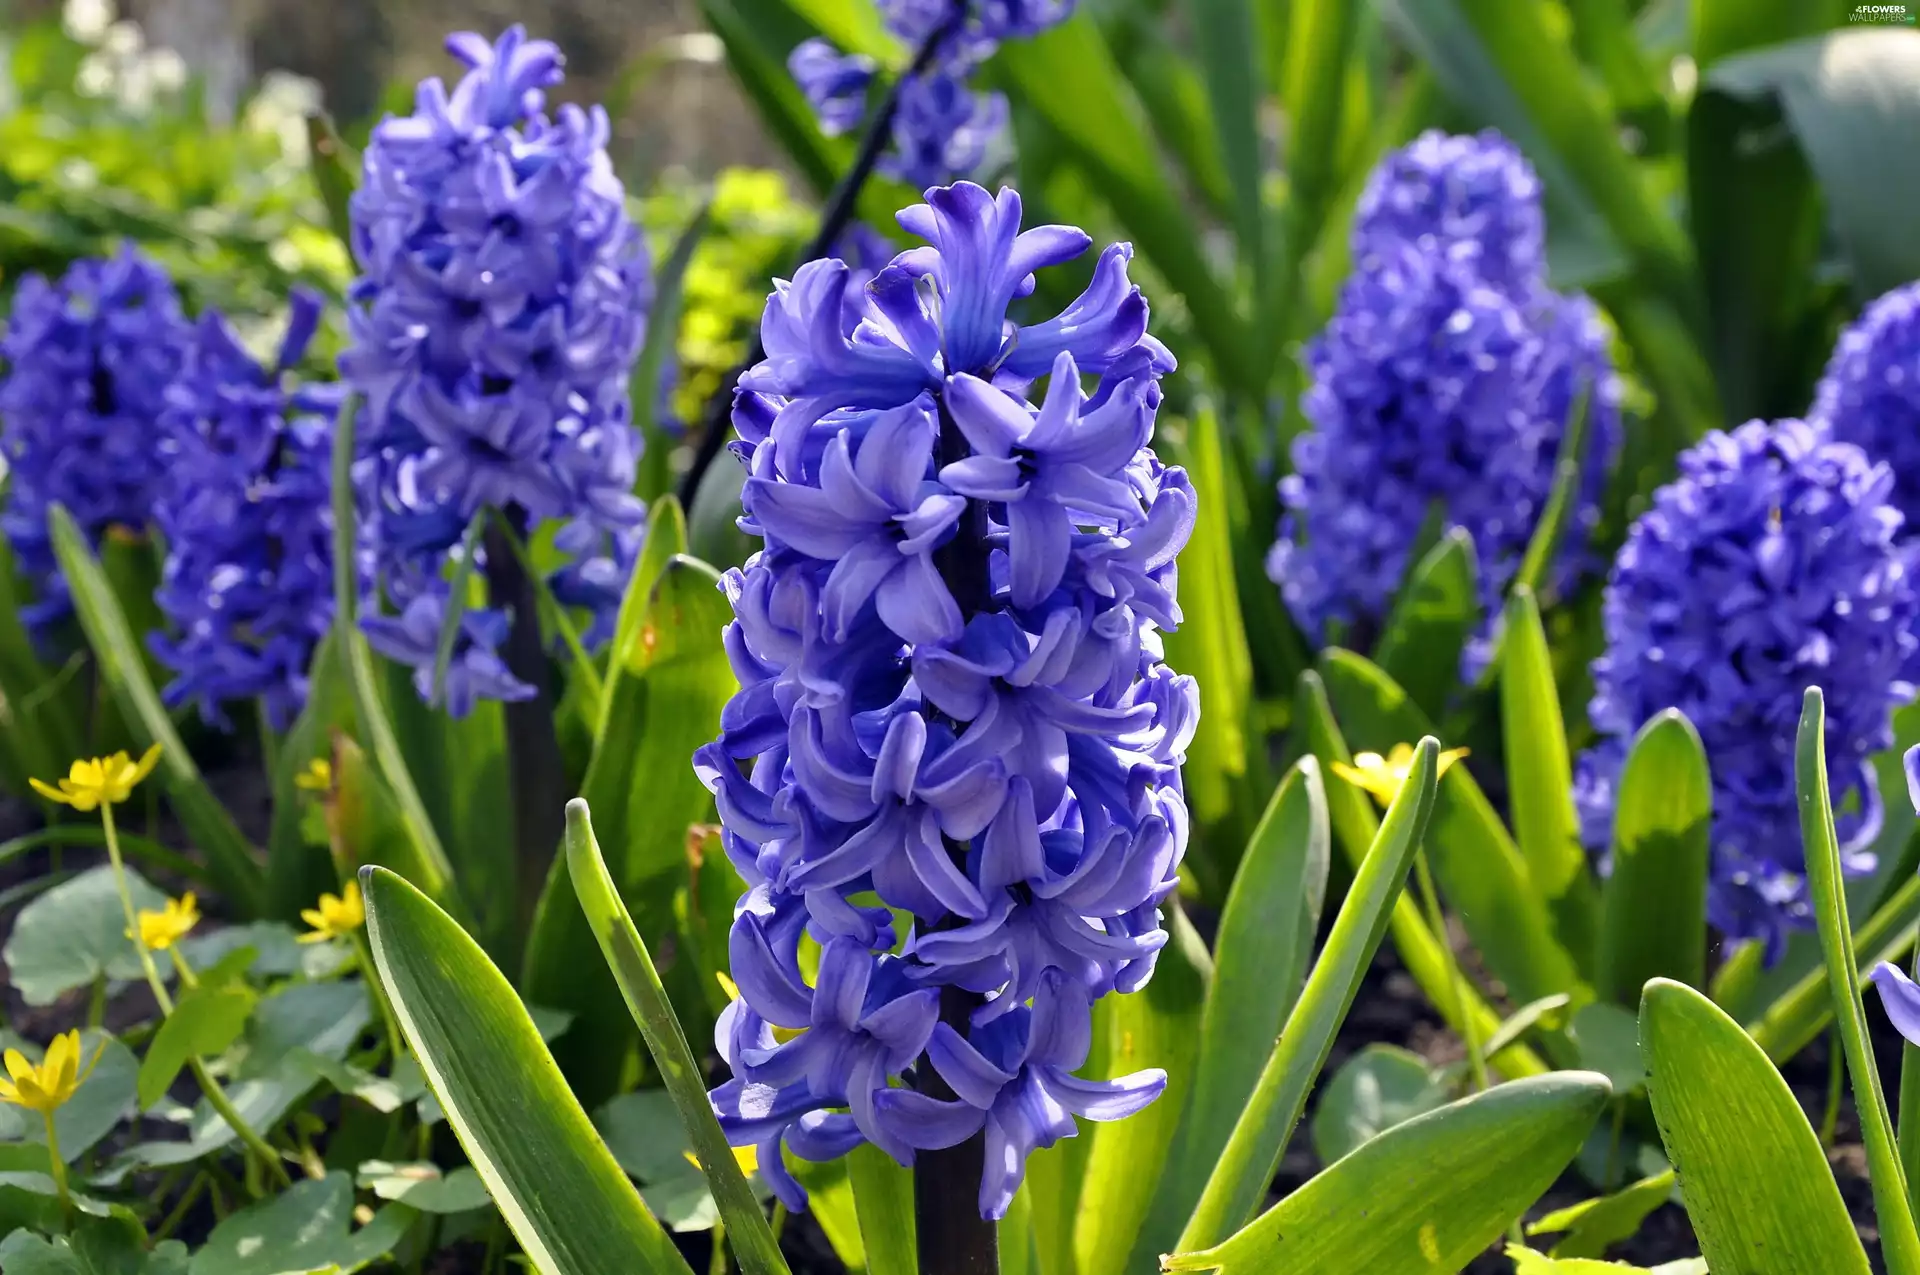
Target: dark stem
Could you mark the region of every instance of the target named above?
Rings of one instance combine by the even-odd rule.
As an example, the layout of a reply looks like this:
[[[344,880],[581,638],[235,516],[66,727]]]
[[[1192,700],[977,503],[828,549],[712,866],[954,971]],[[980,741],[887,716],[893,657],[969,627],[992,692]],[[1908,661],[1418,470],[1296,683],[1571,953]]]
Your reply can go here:
[[[985,1165],[985,1131],[954,1147],[917,1154],[914,1175],[919,1275],[999,1275],[997,1224],[980,1216],[977,1196]],[[965,617],[991,610],[992,598],[987,540],[988,516],[986,501],[969,500],[953,538],[935,553],[936,565]],[[971,1014],[984,999],[953,985],[942,988],[941,1019],[965,1037],[969,1032]],[[941,401],[938,463],[943,466],[968,457],[971,448]],[[916,1068],[916,1086],[931,1097],[950,1102],[957,1097],[930,1064]],[[963,865],[968,847],[949,840],[948,850]]]
[[[488,519],[484,537],[485,570],[490,606],[511,610],[511,626],[503,655],[511,675],[535,689],[533,697],[504,704],[517,878],[518,935],[525,935],[564,832],[564,808],[569,796],[564,761],[556,729],[548,662],[541,633],[538,592],[508,535],[526,540],[525,512],[516,510]]]
[[[964,23],[968,5],[955,3],[952,14],[921,44],[909,69],[891,85],[881,105],[868,122],[852,166],[836,185],[813,240],[794,264],[793,269],[829,254],[852,220],[858,199],[888,140],[905,82],[924,73],[940,48]],[[696,455],[679,483],[678,495],[683,508],[690,511],[702,480],[731,434],[731,411],[734,389],[739,377],[765,357],[757,327],[746,356],[720,384],[709,404]]]

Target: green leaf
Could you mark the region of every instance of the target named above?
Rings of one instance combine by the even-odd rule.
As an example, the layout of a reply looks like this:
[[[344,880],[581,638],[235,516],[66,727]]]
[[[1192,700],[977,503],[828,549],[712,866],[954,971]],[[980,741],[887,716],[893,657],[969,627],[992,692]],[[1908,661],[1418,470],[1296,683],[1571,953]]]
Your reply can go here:
[[[1515,1262],[1514,1275],[1708,1275],[1708,1268],[1703,1260],[1696,1258],[1683,1259],[1651,1269],[1627,1264],[1583,1258],[1555,1258],[1524,1247],[1509,1245],[1505,1254]]]
[[[745,1275],[785,1275],[788,1268],[757,1201],[753,1198],[709,1103],[702,1072],[680,1027],[651,958],[620,897],[597,845],[587,803],[577,798],[567,804],[565,861],[580,904],[678,1111],[724,1219],[733,1249]]]
[[[354,1204],[351,1178],[336,1171],[323,1179],[299,1181],[285,1192],[250,1206],[220,1222],[192,1262],[190,1275],[288,1275],[295,1272],[324,1271],[346,1275],[389,1255],[413,1221],[414,1213],[404,1206],[388,1206],[357,1232],[350,1229]]]
[[[1818,1140],[1790,1089],[1763,1052],[1731,1018],[1694,989],[1664,978],[1647,983],[1640,1010],[1641,1036],[1654,1114],[1669,1158],[1678,1168],[1681,1191],[1703,1255],[1712,1269],[1763,1275],[1867,1275],[1867,1260]]]
[[[328,224],[351,258],[353,252],[353,241],[350,202],[359,181],[360,159],[335,130],[332,120],[325,113],[306,117],[309,150],[309,167],[327,213]]]
[[[1691,54],[1702,82],[1689,110],[1686,135],[1688,223],[1700,265],[1710,326],[1708,350],[1729,423],[1797,414],[1806,407],[1827,342],[1808,340],[1809,309],[1824,290],[1817,280],[1823,223],[1820,195],[1805,157],[1784,126],[1781,105],[1772,92],[1761,90],[1748,101],[1719,87],[1719,70],[1733,55],[1828,30],[1842,21],[1847,3],[1824,0],[1696,0]]]
[[[1530,1000],[1580,986],[1572,958],[1556,937],[1551,915],[1531,884],[1528,865],[1466,765],[1453,765],[1441,780],[1428,838],[1428,852],[1443,895],[1452,904],[1490,970],[1520,1000]],[[1350,652],[1331,647],[1321,655],[1320,671],[1340,723],[1354,747],[1386,754],[1393,746],[1432,732],[1431,723],[1375,665]]]
[[[853,1153],[839,1160],[817,1164],[786,1153],[782,1160],[809,1194],[809,1211],[820,1227],[834,1253],[853,1275],[859,1275],[866,1263],[854,1191],[849,1172],[850,1159],[871,1145],[865,1143]]]
[[[871,3],[848,3],[844,0],[785,0],[786,4],[798,15],[819,29],[821,34],[843,52],[862,54],[872,58],[882,66],[900,66],[905,64],[907,52],[881,21],[880,10]]]
[[[1261,315],[1283,331],[1295,330],[1303,261],[1318,237],[1339,190],[1343,125],[1350,88],[1360,81],[1356,53],[1364,7],[1339,0],[1296,0],[1271,21],[1288,23],[1283,82],[1279,87],[1287,124],[1287,191],[1281,259],[1268,287],[1262,289]]]
[[[1777,98],[1802,152],[1817,177],[1834,232],[1852,265],[1857,293],[1870,297],[1920,275],[1920,234],[1902,212],[1920,198],[1920,178],[1902,166],[1886,164],[1886,156],[1912,152],[1920,137],[1920,30],[1892,27],[1835,30],[1806,39],[1725,58],[1705,73],[1705,86],[1749,101]]]
[[[333,522],[335,633],[337,650],[344,661],[359,729],[386,785],[394,797],[405,832],[412,841],[414,880],[438,905],[465,915],[468,909],[458,897],[452,868],[409,770],[380,697],[372,654],[357,624],[358,583],[353,566],[357,549],[357,517],[351,469],[355,453],[355,425],[359,408],[359,396],[350,394],[339,410],[334,433],[331,473]]]
[[[1164,1175],[1142,1243],[1156,1253],[1169,1249],[1198,1199],[1208,1172],[1222,1151],[1304,983],[1325,896],[1331,849],[1327,802],[1317,759],[1308,755],[1291,768],[1276,789],[1240,863],[1216,933],[1213,980],[1205,1004],[1192,1100],[1181,1128],[1180,1157],[1175,1171]]]
[[[337,888],[337,873],[325,846],[310,845],[306,832],[307,816],[322,795],[301,789],[295,782],[315,758],[328,757],[332,733],[351,726],[351,702],[333,632],[326,634],[317,645],[308,671],[309,685],[307,701],[282,743],[278,764],[272,773],[273,795],[272,817],[267,845],[267,914],[290,922],[322,892]]]
[[[1163,1269],[1174,1271],[1220,1270],[1225,1275],[1266,1275],[1276,1271],[1456,1272],[1495,1239],[1571,1162],[1610,1097],[1604,1077],[1582,1072],[1563,1072],[1508,1083],[1413,1119],[1371,1141],[1320,1174],[1217,1248],[1163,1258]]]
[[[1461,653],[1480,622],[1476,565],[1472,538],[1464,528],[1449,528],[1416,566],[1396,599],[1375,652],[1375,663],[1400,686],[1423,712],[1436,721],[1445,711],[1458,684]]]
[[[1552,1212],[1527,1225],[1527,1235],[1567,1232],[1553,1247],[1550,1255],[1556,1258],[1600,1258],[1608,1247],[1632,1237],[1649,1214],[1674,1196],[1676,1172],[1668,1170],[1634,1183],[1615,1193],[1591,1199]]]
[[[1423,1058],[1398,1046],[1371,1043],[1343,1064],[1320,1091],[1310,1127],[1314,1151],[1323,1164],[1332,1164],[1384,1132],[1447,1103],[1449,1085]]]
[[[461,538],[448,588],[449,592],[436,642],[427,702],[430,708],[440,708],[443,704],[446,678],[458,637],[470,604],[472,575],[477,549],[489,517],[488,508],[483,506],[470,520]]]
[[[608,1270],[683,1273],[689,1269],[641,1201],[570,1091],[513,990],[475,942],[424,895],[390,872],[369,867],[361,872],[369,935],[379,971],[407,1037],[466,1152],[523,1248],[543,1275],[581,1275]]]
[[[17,917],[3,952],[10,982],[29,1006],[50,1005],[71,990],[90,986],[101,977],[120,980],[139,979],[143,971],[128,929],[111,867],[102,865],[67,879],[29,903]],[[135,910],[159,910],[166,897],[129,867],[127,873]]]
[[[846,1161],[868,1275],[918,1275],[913,1170],[901,1167],[871,1143],[863,1143],[847,1156]]]
[[[1569,994],[1561,993],[1529,1002],[1500,1023],[1494,1033],[1485,1040],[1482,1047],[1484,1054],[1490,1058],[1498,1055],[1509,1045],[1522,1039],[1535,1028],[1556,1029],[1561,1025],[1564,1009],[1572,1002]]]
[[[1579,842],[1572,798],[1572,776],[1551,653],[1532,590],[1523,585],[1513,590],[1506,608],[1503,649],[1499,677],[1511,816],[1517,841],[1528,866],[1529,876],[1538,894],[1548,903],[1566,898],[1586,878],[1586,857]]]
[[[191,839],[205,855],[228,904],[246,916],[258,913],[265,903],[264,874],[252,848],[220,802],[207,787],[147,675],[142,647],[133,635],[84,536],[62,505],[54,504],[47,517],[53,547],[102,678],[134,730],[141,748],[156,744],[162,748],[158,771],[173,809]]]
[[[101,1221],[81,1225],[73,1234],[48,1239],[19,1229],[0,1243],[0,1270],[7,1275],[188,1275],[187,1246],[176,1240],[161,1241],[150,1254],[143,1246],[144,1234],[113,1223]]]
[[[1818,686],[1806,689],[1796,748],[1795,774],[1809,893],[1825,957],[1831,993],[1839,1010],[1835,1023],[1844,1048],[1871,1179],[1884,1256],[1890,1275],[1920,1274],[1920,1233],[1916,1232],[1914,1213],[1880,1079],[1861,995],[1861,985],[1844,891],[1842,860],[1830,802],[1831,790],[1826,763],[1824,698]]]
[[[1648,978],[1667,977],[1697,987],[1705,986],[1707,884],[1712,795],[1707,759],[1699,735],[1684,715],[1672,708],[1651,719],[1636,735],[1619,781],[1612,842],[1612,871],[1603,888],[1603,912],[1595,988],[1603,998],[1623,1006],[1635,1005]]]
[[[1213,969],[1206,946],[1175,901],[1168,900],[1166,926],[1170,939],[1160,953],[1153,978],[1138,992],[1105,997],[1094,1006],[1094,1030],[1105,1034],[1104,1071],[1110,1077],[1129,1074],[1150,1066],[1166,1071],[1166,1091],[1146,1110],[1123,1120],[1100,1124],[1079,1135],[1088,1141],[1074,1236],[1077,1264],[1081,1271],[1114,1271],[1126,1268],[1172,1152],[1192,1085],[1199,1049],[1203,1010]]]
[[[675,1232],[710,1230],[720,1216],[704,1175],[692,1158],[692,1149],[670,1095],[658,1088],[620,1094],[604,1105],[595,1115],[595,1124],[621,1167],[643,1184],[641,1195],[650,1210]]]
[[[424,1213],[447,1214],[466,1212],[488,1206],[491,1202],[484,1183],[472,1168],[462,1167],[447,1172],[432,1164],[424,1162],[397,1163],[375,1160],[359,1164],[356,1176],[356,1186],[373,1191],[380,1199],[399,1202]]]
[[[1645,1086],[1646,1074],[1640,1048],[1638,1022],[1629,1011],[1605,1002],[1591,1002],[1575,1011],[1568,1032],[1577,1049],[1582,1067],[1606,1075],[1616,1095],[1623,1097]]]
[[[204,985],[185,991],[150,1043],[139,1070],[137,1091],[139,1110],[146,1111],[155,1105],[165,1094],[191,1057],[220,1055],[239,1038],[258,999],[252,989],[241,983],[222,986]]]
[[[1433,803],[1438,743],[1429,736],[1420,741],[1407,779],[1380,824],[1379,831],[1360,866],[1323,949],[1279,1039],[1181,1237],[1178,1248],[1187,1252],[1209,1247],[1226,1238],[1249,1217],[1267,1188],[1343,1019],[1388,924],[1388,918],[1422,838]]]
[[[1090,12],[1082,11],[1036,38],[1004,42],[994,60],[1021,104],[1043,116],[1086,168],[1143,253],[1185,301],[1194,326],[1223,381],[1247,394],[1257,393],[1263,373],[1248,332],[1200,248],[1201,236],[1161,173],[1141,104],[1121,73]]]
[[[1259,125],[1260,93],[1259,53],[1251,0],[1203,0],[1190,10],[1192,35],[1228,180],[1234,228],[1243,260],[1253,264],[1256,275],[1265,275],[1266,253],[1264,229],[1262,142]]]
[[[134,1109],[136,1080],[139,1064],[129,1049],[104,1031],[88,1027],[81,1032],[81,1057],[87,1061],[99,1053],[99,1062],[71,1099],[56,1112],[55,1123],[62,1156],[69,1164],[77,1161],[121,1125]],[[9,1105],[0,1109],[0,1142],[22,1141],[45,1146],[44,1123],[38,1114]],[[10,1041],[36,1064],[45,1052],[30,1042]],[[44,1152],[40,1152],[38,1170],[45,1167]]]
[[[1451,957],[1427,926],[1417,902],[1403,895],[1394,904],[1389,923],[1396,950],[1429,1001],[1445,1016],[1455,1013],[1456,987]],[[1353,758],[1334,718],[1320,676],[1309,669],[1299,677],[1298,712],[1310,749],[1324,768],[1335,762],[1351,765]],[[1358,867],[1377,833],[1378,822],[1370,799],[1351,785],[1337,782],[1327,792],[1331,825],[1351,867]],[[1456,988],[1476,1039],[1487,1040],[1499,1029],[1500,1019],[1472,985]],[[1487,1050],[1488,1057],[1509,1076],[1540,1075],[1548,1068],[1525,1044],[1514,1043],[1503,1052]],[[1448,1019],[1451,1026],[1464,1036],[1469,1024]]]
[[[702,203],[653,274],[653,296],[642,348],[630,381],[631,416],[644,441],[635,493],[652,503],[670,495],[673,478],[670,462],[676,442],[664,429],[659,413],[671,387],[664,382],[679,331],[686,273],[694,255],[712,224],[711,199]],[[878,13],[863,4],[846,7]]]
[[[633,906],[643,940],[656,945],[669,941],[677,926],[671,905],[675,884],[685,878],[687,828],[713,820],[713,799],[688,761],[694,751],[718,735],[721,710],[737,686],[725,653],[722,634],[732,615],[712,567],[676,554],[664,559],[654,580],[633,586],[646,589],[628,643],[617,649],[607,697],[610,709],[581,791],[595,814],[619,897]],[[557,862],[536,911],[523,985],[529,999],[577,1012],[581,1022],[558,1053],[575,1089],[592,1102],[616,1091],[622,1068],[636,1045],[634,1033],[567,875]]]

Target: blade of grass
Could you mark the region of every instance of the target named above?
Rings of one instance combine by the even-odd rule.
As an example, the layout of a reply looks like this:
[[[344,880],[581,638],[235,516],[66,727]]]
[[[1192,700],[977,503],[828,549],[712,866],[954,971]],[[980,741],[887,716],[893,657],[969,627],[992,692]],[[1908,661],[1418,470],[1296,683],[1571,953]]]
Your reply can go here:
[[[1796,777],[1808,882],[1825,957],[1830,990],[1838,1010],[1835,1021],[1845,1048],[1855,1104],[1868,1161],[1884,1257],[1890,1275],[1920,1274],[1920,1239],[1869,1036],[1843,886],[1840,848],[1833,818],[1824,748],[1825,722],[1823,694],[1817,686],[1806,689],[1796,749]]]
[[[566,858],[574,889],[680,1116],[727,1227],[727,1235],[745,1275],[786,1275],[789,1268],[714,1116],[699,1067],[678,1022],[654,964],[608,872],[594,836],[587,802],[575,797],[566,807]]]
[[[1284,1148],[1302,1114],[1309,1093],[1388,923],[1422,839],[1434,796],[1439,743],[1430,736],[1419,741],[1407,779],[1393,801],[1357,873],[1326,944],[1176,1247],[1182,1253],[1209,1249],[1243,1226],[1264,1196]]]

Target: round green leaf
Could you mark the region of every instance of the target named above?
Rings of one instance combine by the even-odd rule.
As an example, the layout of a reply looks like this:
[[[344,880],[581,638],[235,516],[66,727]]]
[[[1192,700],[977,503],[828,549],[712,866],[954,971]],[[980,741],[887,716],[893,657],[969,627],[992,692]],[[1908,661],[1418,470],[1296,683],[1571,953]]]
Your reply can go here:
[[[142,969],[134,944],[127,934],[127,924],[111,868],[105,865],[80,873],[46,892],[22,909],[3,951],[11,982],[30,1006],[48,1005],[70,991],[89,986],[102,976],[123,980],[141,977]],[[166,896],[128,868],[129,885],[136,909],[160,909]]]

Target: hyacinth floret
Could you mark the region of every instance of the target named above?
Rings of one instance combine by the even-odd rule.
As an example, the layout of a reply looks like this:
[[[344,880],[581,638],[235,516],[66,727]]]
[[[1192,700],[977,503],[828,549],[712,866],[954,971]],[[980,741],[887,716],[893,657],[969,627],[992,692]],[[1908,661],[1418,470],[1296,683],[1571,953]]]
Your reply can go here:
[[[1094,999],[1143,985],[1166,938],[1160,907],[1174,888],[1189,829],[1179,769],[1199,713],[1195,684],[1163,663],[1161,634],[1179,623],[1174,559],[1192,529],[1195,500],[1183,471],[1160,464],[1149,442],[1171,353],[1151,336],[1125,244],[1102,252],[1087,290],[1058,315],[1023,325],[1008,316],[1042,269],[1080,256],[1092,242],[1070,226],[1022,228],[1019,196],[963,183],[933,190],[898,221],[926,244],[898,255],[855,294],[844,262],[815,260],[776,285],[763,319],[764,359],[740,378],[734,452],[748,467],[741,524],[765,546],[722,584],[736,614],[724,640],[741,687],[695,765],[717,798],[727,852],[751,887],[738,906],[728,954],[741,995],[720,1018],[715,1042],[734,1073],[711,1097],[731,1142],[754,1146],[780,1198],[799,1208],[806,1196],[784,1169],[779,1150],[822,1161],[869,1141],[900,1161],[983,1134],[989,1158],[978,1201],[984,1217],[1004,1214],[1031,1152],[1075,1132],[1074,1115],[1117,1120],[1152,1101],[1166,1081],[1157,1070],[1106,1083],[1083,1080]],[[821,945],[811,978],[800,957],[805,936]]]
[[[0,439],[9,469],[8,494],[0,525],[12,547],[18,571],[34,586],[35,599],[20,611],[24,623],[39,636],[71,613],[71,599],[54,559],[47,522],[50,506],[62,504],[95,546],[111,528],[144,532],[154,503],[161,471],[156,453],[166,388],[175,378],[190,334],[173,283],[163,269],[128,244],[110,258],[77,260],[56,283],[34,272],[21,278],[0,350],[7,368],[0,386]]]
[[[1588,423],[1581,486],[1550,583],[1562,588],[1592,567],[1586,545],[1621,434],[1618,379],[1609,360],[1609,331],[1590,300],[1553,293],[1544,280],[1538,182],[1514,149],[1495,135],[1449,137],[1434,132],[1385,161],[1370,182],[1352,233],[1355,269],[1326,328],[1307,346],[1303,412],[1312,425],[1292,446],[1293,471],[1280,484],[1284,518],[1267,567],[1299,625],[1320,640],[1360,641],[1382,620],[1405,578],[1417,541],[1437,509],[1445,526],[1464,528],[1474,540],[1482,605],[1492,614],[1518,565],[1551,493],[1556,461],[1573,413],[1583,401]]]
[[[1894,501],[1913,526],[1920,517],[1920,283],[1904,285],[1879,297],[1841,335],[1817,389],[1809,420],[1827,427],[1837,439],[1861,446],[1870,456],[1887,463],[1894,473]]]
[[[1071,16],[1074,0],[880,0],[885,27],[909,49],[916,50],[944,31],[929,64],[919,73],[904,77],[891,127],[891,145],[881,158],[880,170],[918,188],[972,174],[1007,127],[1008,109],[1004,95],[974,90],[970,77],[1004,40],[1032,38]],[[854,130],[862,123],[876,67],[872,59],[858,54],[840,54],[828,41],[815,37],[794,48],[788,68],[830,136]]]
[[[544,93],[562,78],[561,53],[515,25],[492,43],[468,32],[449,37],[447,48],[470,69],[450,94],[438,78],[420,84],[414,114],[380,123],[365,154],[365,178],[352,203],[354,251],[362,273],[350,292],[351,347],[341,360],[346,379],[365,400],[357,441],[355,477],[375,579],[400,615],[369,617],[368,636],[384,653],[424,669],[418,631],[446,609],[447,565],[475,513],[492,507],[525,531],[548,519],[564,523],[557,542],[573,559],[552,581],[563,602],[593,609],[592,637],[605,637],[636,555],[645,510],[632,493],[641,440],[629,417],[628,372],[642,343],[651,287],[644,242],[626,212],[625,193],[605,150],[610,126],[603,109],[564,104],[549,118]],[[462,627],[456,659],[474,672],[471,688],[482,697],[515,698],[531,692],[497,666],[493,639],[506,631],[503,615],[477,610]]]
[[[1812,926],[1794,780],[1794,742],[1804,688],[1818,684],[1825,691],[1827,764],[1847,871],[1867,871],[1882,806],[1869,757],[1892,744],[1891,713],[1913,699],[1920,601],[1887,466],[1805,422],[1788,420],[1711,433],[1681,457],[1679,479],[1657,492],[1651,509],[1634,524],[1610,574],[1604,601],[1605,653],[1592,664],[1595,688],[1588,714],[1602,741],[1579,760],[1575,791],[1588,844],[1603,847],[1610,832],[1618,778],[1635,730],[1665,708],[1679,708],[1700,731],[1714,785],[1709,918],[1728,937],[1761,940],[1776,955],[1790,930]]]
[[[300,384],[293,375],[317,328],[323,303],[311,290],[295,289],[290,299],[290,321],[273,365],[264,366],[248,352],[224,317],[211,310],[198,320],[178,378],[167,388],[158,449],[165,476],[153,515],[165,538],[167,555],[155,599],[174,631],[152,634],[148,645],[176,675],[163,694],[169,705],[196,702],[204,721],[227,728],[224,704],[258,696],[274,728],[286,729],[305,701],[312,653],[333,620],[332,525],[328,484],[333,428],[343,392],[337,384]]]

